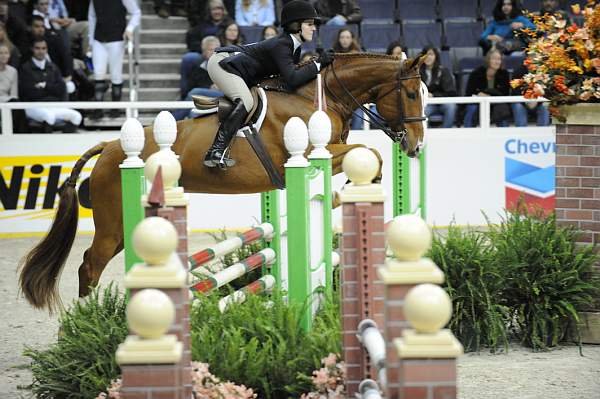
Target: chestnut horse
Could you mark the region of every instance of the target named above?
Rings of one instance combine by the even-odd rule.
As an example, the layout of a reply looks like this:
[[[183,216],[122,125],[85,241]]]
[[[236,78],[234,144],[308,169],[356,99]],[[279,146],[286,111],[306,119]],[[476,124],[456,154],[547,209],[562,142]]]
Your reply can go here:
[[[92,287],[97,285],[105,266],[123,247],[122,204],[119,166],[125,158],[118,139],[107,143],[101,143],[87,151],[76,163],[69,178],[61,188],[59,206],[50,230],[46,236],[22,261],[20,288],[29,302],[36,308],[46,308],[51,311],[60,303],[57,282],[75,237],[78,217],[78,202],[75,184],[85,162],[95,155],[101,154],[90,176],[90,192],[95,229],[92,246],[85,251],[79,271],[79,297],[86,296]],[[321,72],[329,105],[328,114],[332,122],[332,136],[328,150],[333,154],[332,165],[334,174],[340,173],[342,159],[349,150],[358,146],[345,144],[353,110],[363,103],[376,103],[378,112],[388,125],[380,127],[394,140],[398,141],[409,156],[415,156],[423,139],[423,93],[418,69],[420,60],[410,59],[403,62],[396,57],[372,54],[356,53],[352,54],[336,54],[333,64]],[[218,117],[213,115],[177,123],[177,138],[172,148],[180,157],[182,172],[180,183],[186,192],[231,194],[264,192],[275,188],[246,140],[235,140],[230,153],[238,163],[230,169],[207,168],[202,165],[203,156],[211,144],[218,126]],[[297,116],[307,122],[314,110],[313,100],[315,91],[314,82],[305,85],[294,92],[267,91],[268,109],[261,131],[261,135],[266,148],[282,175],[288,155],[283,142],[283,126],[290,117]],[[150,127],[145,127],[146,143],[141,156],[143,160],[158,150]]]

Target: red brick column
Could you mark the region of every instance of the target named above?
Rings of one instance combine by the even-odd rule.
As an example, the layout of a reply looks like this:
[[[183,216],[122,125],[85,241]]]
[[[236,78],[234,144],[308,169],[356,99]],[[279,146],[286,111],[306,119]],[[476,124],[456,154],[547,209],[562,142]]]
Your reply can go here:
[[[379,327],[383,326],[383,311],[384,305],[383,286],[375,270],[385,262],[384,208],[383,203],[385,199],[381,185],[371,183],[379,168],[378,160],[372,152],[364,148],[358,148],[349,152],[343,162],[344,170],[352,182],[346,185],[340,193],[340,199],[343,205],[343,229],[341,269],[342,309],[342,355],[347,367],[346,387],[349,398],[358,393],[361,381],[369,376],[373,379],[377,380],[377,370],[373,370],[367,353],[357,337],[359,321],[369,318],[374,320]]]

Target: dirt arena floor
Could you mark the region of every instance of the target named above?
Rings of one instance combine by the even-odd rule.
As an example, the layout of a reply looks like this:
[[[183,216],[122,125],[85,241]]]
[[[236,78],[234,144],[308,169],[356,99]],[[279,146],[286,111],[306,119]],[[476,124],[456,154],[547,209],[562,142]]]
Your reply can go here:
[[[543,353],[535,353],[517,346],[511,347],[508,354],[493,355],[486,353],[465,355],[459,359],[458,367],[459,379],[459,398],[464,399],[600,399],[600,346],[585,345],[582,358],[574,345]],[[28,361],[20,355],[25,345],[42,348],[56,340],[57,320],[43,312],[33,310],[17,293],[17,280],[16,267],[18,260],[37,242],[38,238],[16,238],[12,239],[0,239],[0,328],[1,332],[0,359],[0,399],[28,397],[27,392],[18,390],[17,386],[29,384],[31,375],[21,367]],[[83,252],[91,244],[92,235],[82,235],[77,238],[60,282],[61,295],[66,304],[75,299],[77,291],[77,272]],[[121,281],[123,276],[123,258],[121,254],[110,263],[102,277],[101,285],[112,281]],[[197,234],[190,238],[191,248],[200,248],[201,244],[211,240],[207,235]]]

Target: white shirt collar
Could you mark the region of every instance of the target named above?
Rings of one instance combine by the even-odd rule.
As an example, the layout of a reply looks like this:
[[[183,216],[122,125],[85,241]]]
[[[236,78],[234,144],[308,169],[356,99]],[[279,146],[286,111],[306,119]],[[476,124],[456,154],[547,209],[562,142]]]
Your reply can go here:
[[[301,46],[301,44],[302,44],[300,40],[296,38],[293,34],[290,34],[290,36],[292,39],[294,48],[293,49],[294,53],[295,52],[297,48]]]
[[[43,70],[44,69],[45,69],[46,60],[45,59],[40,61],[35,58],[32,57],[32,60],[35,65],[39,68]]]

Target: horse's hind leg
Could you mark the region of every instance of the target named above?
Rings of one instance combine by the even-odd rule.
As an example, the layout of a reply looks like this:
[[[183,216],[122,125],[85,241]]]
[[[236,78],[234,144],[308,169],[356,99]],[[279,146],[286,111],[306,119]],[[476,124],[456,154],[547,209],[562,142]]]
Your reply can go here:
[[[98,230],[95,235],[91,247],[86,250],[84,254],[84,258],[78,272],[79,278],[79,297],[84,297],[88,295],[91,288],[96,287],[98,284],[102,273],[109,261],[123,249],[123,238],[116,234],[108,234],[106,231]]]

